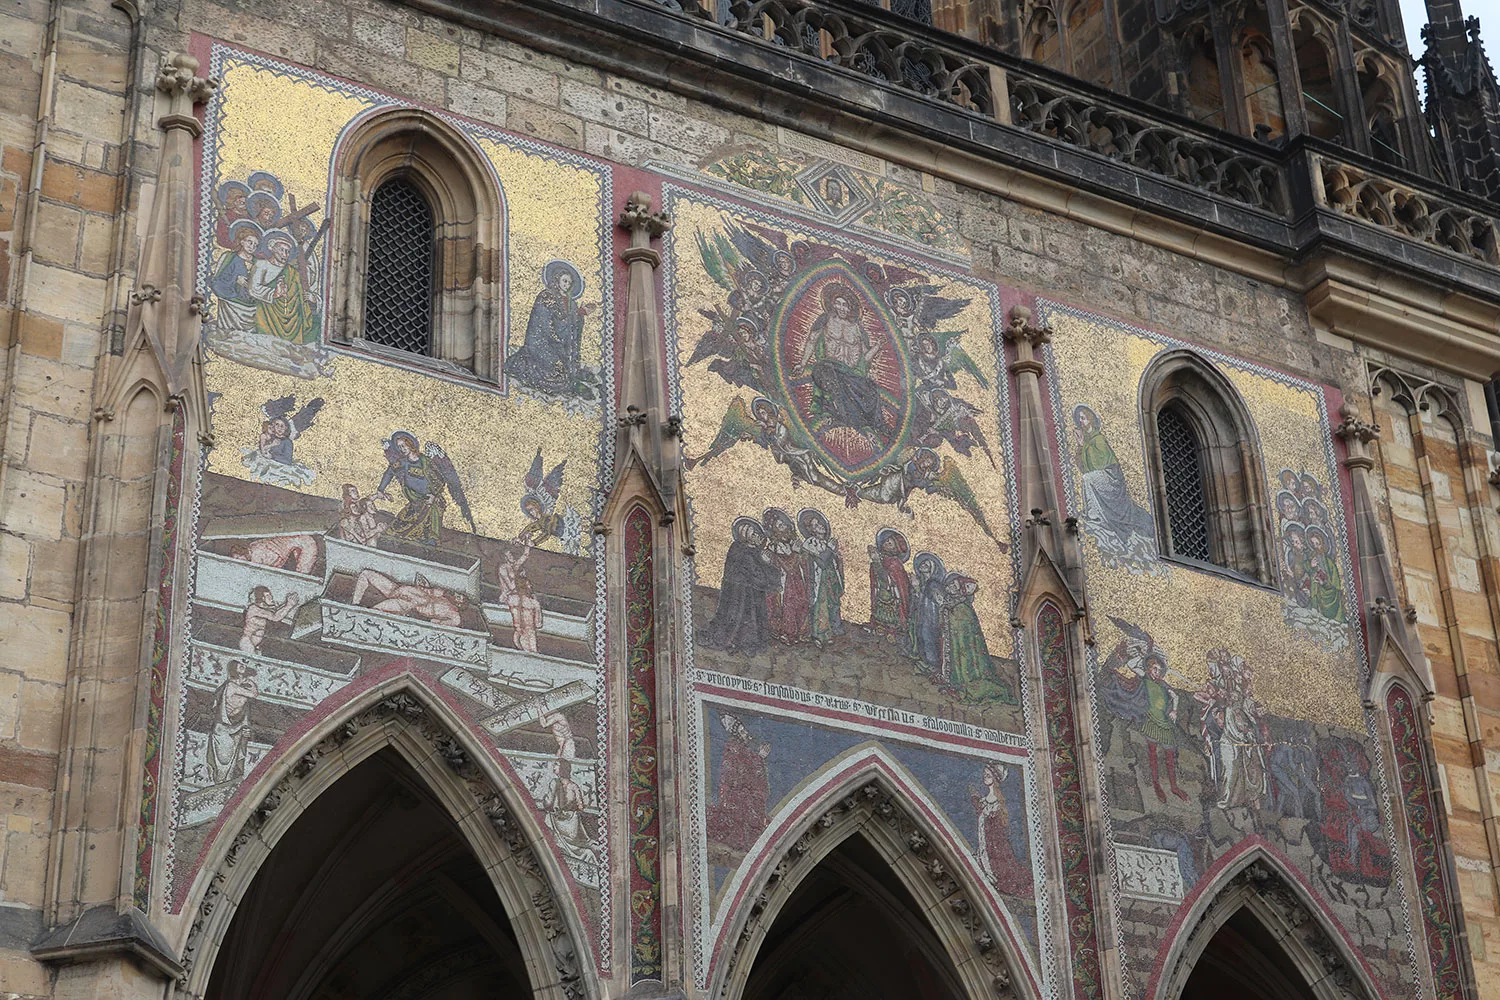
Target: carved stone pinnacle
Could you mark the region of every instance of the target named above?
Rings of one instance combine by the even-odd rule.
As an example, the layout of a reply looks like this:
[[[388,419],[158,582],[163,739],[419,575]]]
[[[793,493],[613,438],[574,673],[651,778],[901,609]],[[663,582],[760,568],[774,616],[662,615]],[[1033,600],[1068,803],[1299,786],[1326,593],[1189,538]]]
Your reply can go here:
[[[1335,433],[1347,442],[1365,444],[1380,437],[1378,425],[1359,419],[1351,405],[1346,402],[1340,407],[1339,414],[1342,420],[1334,429]]]
[[[198,77],[199,61],[185,52],[174,52],[167,55],[156,81],[156,88],[173,99],[182,96],[189,98],[190,105],[204,102],[219,85],[218,79]]]
[[[633,232],[644,231],[648,238],[658,237],[672,228],[673,223],[668,213],[664,212],[652,213],[652,200],[649,194],[637,191],[630,196],[620,218],[620,226]]]
[[[1012,307],[1009,313],[1009,320],[1004,333],[1006,339],[1015,342],[1023,341],[1035,347],[1051,342],[1052,332],[1049,327],[1033,325],[1033,312],[1030,308],[1018,305]]]

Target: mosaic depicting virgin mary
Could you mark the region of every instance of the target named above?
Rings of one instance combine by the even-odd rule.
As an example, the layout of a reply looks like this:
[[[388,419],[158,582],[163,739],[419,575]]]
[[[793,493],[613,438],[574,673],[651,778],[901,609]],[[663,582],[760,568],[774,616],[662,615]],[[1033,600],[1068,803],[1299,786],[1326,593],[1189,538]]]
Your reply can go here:
[[[523,386],[547,396],[596,398],[597,392],[592,383],[596,375],[581,364],[581,342],[584,319],[595,309],[594,303],[580,304],[585,282],[577,268],[566,260],[554,259],[545,264],[542,272],[543,288],[535,299],[528,321],[523,345],[509,356],[503,367],[504,372]]]
[[[1123,565],[1132,572],[1150,572],[1155,563],[1155,524],[1151,513],[1133,499],[1118,458],[1107,440],[1097,412],[1087,405],[1078,405],[1073,412],[1078,465],[1082,473],[1085,522],[1098,544],[1105,565]]]

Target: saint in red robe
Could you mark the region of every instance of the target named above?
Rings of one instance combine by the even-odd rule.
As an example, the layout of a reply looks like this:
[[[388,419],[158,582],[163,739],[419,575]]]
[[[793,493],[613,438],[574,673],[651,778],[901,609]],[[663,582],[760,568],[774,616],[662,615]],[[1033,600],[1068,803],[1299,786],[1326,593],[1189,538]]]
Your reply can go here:
[[[768,771],[765,756],[770,748],[765,744],[756,745],[748,731],[740,726],[732,731],[725,747],[719,772],[716,801],[708,806],[706,818],[708,838],[738,851],[747,851],[766,826],[769,791]]]
[[[785,545],[772,545],[768,550],[772,561],[784,574],[784,581],[779,594],[772,593],[770,621],[773,634],[789,643],[803,642],[809,638],[811,619],[811,584],[807,557],[798,549]]]

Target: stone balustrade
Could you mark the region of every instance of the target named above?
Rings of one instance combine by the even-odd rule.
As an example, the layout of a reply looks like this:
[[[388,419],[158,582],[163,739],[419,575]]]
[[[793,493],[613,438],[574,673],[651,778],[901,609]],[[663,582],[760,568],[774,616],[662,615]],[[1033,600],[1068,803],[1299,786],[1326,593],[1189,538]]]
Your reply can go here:
[[[959,51],[875,20],[873,16],[858,11],[859,3],[838,7],[810,0],[736,0],[730,5],[727,26],[770,43],[795,50],[889,84],[984,115],[997,116],[999,109],[987,65]]]
[[[1500,250],[1497,246],[1496,218],[1487,213],[1455,203],[1432,191],[1424,191],[1388,178],[1370,173],[1350,164],[1315,154],[1312,158],[1313,190],[1317,203],[1365,223],[1394,232],[1409,239],[1471,257],[1489,264],[1500,264]]]
[[[856,73],[872,85],[865,96],[851,99],[832,76],[822,76],[830,100],[909,122],[927,135],[950,135],[953,144],[1105,193],[1209,225],[1270,249],[1297,254],[1317,240],[1357,244],[1362,253],[1374,252],[1434,268],[1466,283],[1499,291],[1496,221],[1475,199],[1425,178],[1387,170],[1342,148],[1306,137],[1276,144],[1242,138],[903,17],[862,0],[594,0],[685,15],[695,26],[673,36],[683,48],[701,48],[720,66],[730,49],[704,39],[714,30],[809,60],[805,72],[772,54],[754,58],[745,48],[745,74],[780,66],[764,84],[802,90],[820,88],[818,67]]]
[[[1287,200],[1280,170],[1270,155],[1259,155],[1188,130],[1175,123],[1156,120],[1122,110],[1094,94],[1072,92],[1039,78],[1027,78],[1016,70],[1009,71],[1010,124],[1238,202],[1279,215],[1287,213]]]

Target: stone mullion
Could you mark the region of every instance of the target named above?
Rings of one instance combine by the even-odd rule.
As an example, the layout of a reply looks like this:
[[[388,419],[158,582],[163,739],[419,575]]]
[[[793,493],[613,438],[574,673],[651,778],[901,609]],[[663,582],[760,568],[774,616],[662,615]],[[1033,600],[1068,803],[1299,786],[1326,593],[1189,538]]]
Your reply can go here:
[[[1087,813],[1086,820],[1092,852],[1091,872],[1094,886],[1096,939],[1103,975],[1101,996],[1107,1000],[1119,1000],[1127,995],[1124,979],[1123,956],[1117,948],[1118,934],[1109,859],[1114,847],[1105,837],[1106,819],[1103,813],[1101,789],[1104,779],[1101,773],[1093,735],[1097,730],[1093,704],[1085,678],[1087,667],[1086,653],[1090,645],[1083,614],[1079,612],[1066,631],[1071,663],[1075,665],[1072,671],[1073,699],[1077,721],[1077,737]]]
[[[1105,983],[1119,980],[1119,955],[1106,966],[1099,920],[1104,911],[1099,887],[1105,868],[1100,851],[1097,791],[1089,786],[1087,760],[1090,743],[1082,735],[1076,707],[1080,704],[1078,674],[1072,639],[1075,634],[1057,602],[1043,600],[1033,616],[1033,639],[1041,692],[1060,870],[1058,884],[1066,945],[1063,968],[1071,972],[1071,988],[1064,993],[1076,1000],[1093,1000],[1122,995],[1118,988],[1111,990]]]
[[[1224,129],[1246,136],[1251,135],[1252,124],[1249,115],[1243,73],[1243,63],[1227,13],[1222,5],[1215,4],[1210,7],[1210,29],[1216,50],[1215,54],[1220,76],[1220,86],[1225,116]]]
[[[1442,627],[1447,636],[1457,683],[1470,767],[1474,777],[1481,821],[1490,858],[1492,885],[1500,891],[1495,869],[1500,857],[1500,821],[1497,817],[1485,759],[1483,735],[1476,702],[1469,682],[1465,649],[1454,600],[1449,548],[1444,539],[1433,481],[1433,472],[1419,410],[1413,410],[1408,418],[1434,558],[1434,570],[1443,621]]]
[[[1352,38],[1347,20],[1341,18],[1336,26],[1335,49],[1336,63],[1332,68],[1334,72],[1335,85],[1341,94],[1344,118],[1342,125],[1342,133],[1357,151],[1371,156],[1371,143],[1367,128],[1363,97],[1360,91]]]
[[[661,980],[667,984],[688,982],[689,973],[685,967],[687,939],[685,885],[682,874],[684,816],[678,769],[680,708],[683,703],[680,671],[683,631],[678,599],[680,581],[675,516],[662,515],[655,528],[654,573],[656,740],[658,754],[657,781],[658,808],[660,812],[659,857],[662,945]]]
[[[1300,73],[1291,44],[1290,18],[1287,0],[1267,0],[1266,7],[1267,21],[1277,67],[1277,84],[1281,99],[1285,133],[1289,138],[1308,132],[1307,119],[1301,95]]]
[[[1119,23],[1118,0],[1103,0],[1103,14],[1105,22],[1105,33],[1110,75],[1109,88],[1117,91],[1124,89],[1124,80]],[[1097,83],[1101,82],[1096,80],[1089,82]]]
[[[629,982],[662,979],[661,797],[658,790],[660,759],[658,748],[657,641],[656,561],[653,519],[643,505],[633,505],[622,526],[625,577],[624,586],[625,680],[626,708],[627,878],[624,884],[630,933],[629,946]]]

